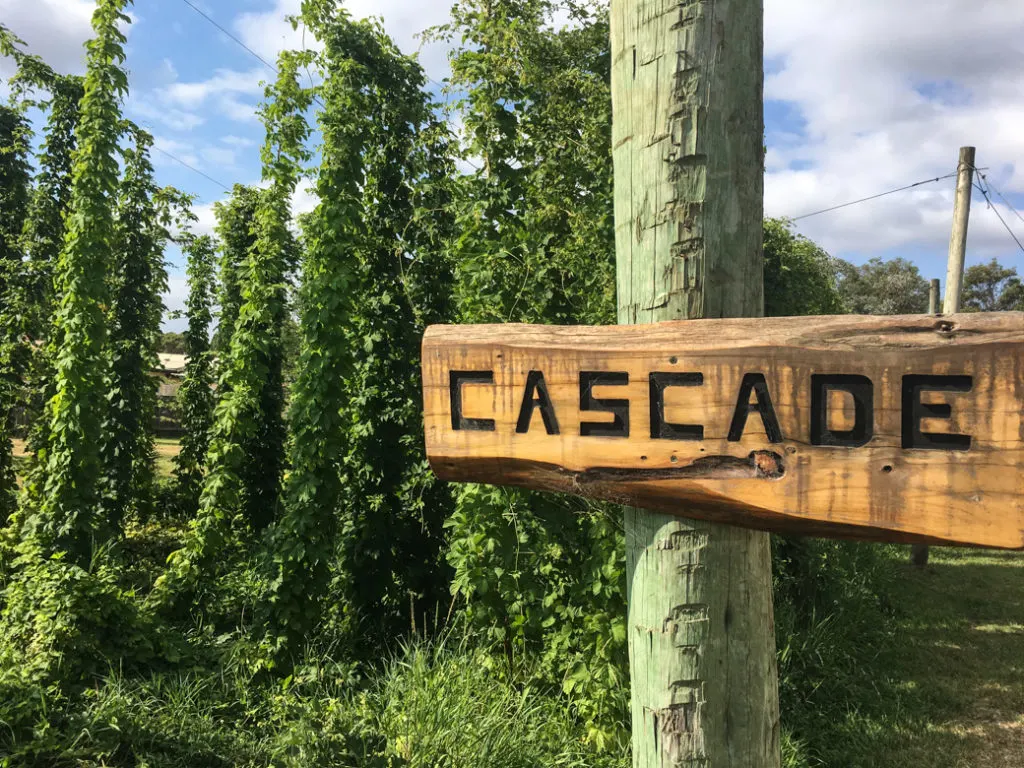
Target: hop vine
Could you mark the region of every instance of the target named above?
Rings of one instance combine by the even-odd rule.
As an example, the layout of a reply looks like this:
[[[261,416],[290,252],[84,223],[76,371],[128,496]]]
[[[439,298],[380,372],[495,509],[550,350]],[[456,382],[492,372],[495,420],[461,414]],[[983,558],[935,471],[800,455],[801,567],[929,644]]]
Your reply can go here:
[[[277,511],[284,444],[281,331],[286,311],[286,278],[288,260],[294,251],[289,204],[309,155],[304,143],[310,132],[302,113],[308,108],[313,94],[299,85],[299,69],[309,63],[310,53],[285,52],[280,56],[277,82],[268,88],[262,117],[268,133],[263,149],[264,175],[270,186],[260,194],[254,225],[256,239],[246,258],[239,313],[220,378],[221,397],[217,403],[207,460],[208,470],[198,510],[185,545],[171,556],[169,569],[157,582],[150,600],[158,607],[169,610],[194,593],[202,575],[212,576],[215,562],[233,544],[272,523]],[[244,523],[241,531],[235,525],[236,518]]]
[[[28,212],[30,182],[29,151],[30,127],[22,109],[0,104],[0,524],[5,522],[16,509],[16,481],[13,463],[13,416],[19,402],[25,365],[21,332],[24,327],[25,306],[19,289],[23,281],[23,256],[21,232]]]
[[[111,284],[112,303],[109,324],[109,344],[110,367],[107,392],[107,422],[103,425],[104,505],[107,527],[117,531],[130,511],[147,517],[153,500],[154,466],[154,439],[152,417],[156,403],[156,381],[150,374],[157,360],[156,348],[164,309],[161,296],[167,288],[167,273],[162,252],[168,238],[169,203],[155,184],[149,154],[153,138],[145,132],[131,127],[132,145],[124,150],[124,176],[119,193],[114,238],[114,260]]]
[[[100,0],[93,17],[94,38],[88,43],[88,64],[77,132],[78,151],[74,157],[70,209],[63,247],[55,268],[55,279],[61,300],[53,322],[57,346],[54,358],[53,396],[47,407],[49,430],[44,492],[38,509],[25,519],[26,538],[32,538],[44,551],[66,552],[70,561],[88,565],[95,544],[109,539],[112,533],[106,521],[97,514],[102,466],[99,453],[105,409],[104,394],[105,312],[111,301],[107,280],[114,237],[114,204],[118,187],[118,142],[121,132],[119,104],[127,89],[127,78],[123,67],[125,38],[118,25],[130,21],[123,12],[128,0]]]
[[[212,388],[214,381],[210,333],[215,285],[215,245],[213,239],[207,236],[188,238],[185,245],[188,261],[189,295],[187,301],[188,326],[184,337],[187,358],[184,381],[178,394],[183,432],[180,451],[175,460],[175,474],[177,485],[177,497],[183,511],[190,517],[196,511],[201,491],[212,422],[214,399]]]

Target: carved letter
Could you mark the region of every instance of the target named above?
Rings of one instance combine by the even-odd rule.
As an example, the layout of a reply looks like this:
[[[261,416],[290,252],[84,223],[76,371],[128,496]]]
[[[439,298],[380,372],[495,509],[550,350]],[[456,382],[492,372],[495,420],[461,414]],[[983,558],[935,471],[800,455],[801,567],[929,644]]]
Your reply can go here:
[[[745,375],[741,385],[736,408],[728,436],[729,442],[739,442],[742,438],[749,414],[755,411],[760,414],[768,440],[772,443],[779,443],[783,441],[781,429],[771,399],[764,375],[759,373],[750,373]],[[751,404],[750,399],[752,393],[756,395],[756,404]]]
[[[546,430],[548,435],[559,435],[559,427],[556,415],[547,388],[543,373],[539,371],[529,371],[523,399],[519,415],[516,432],[523,435],[529,431],[535,408],[539,407]]]
[[[629,375],[625,372],[581,372],[579,377],[580,387],[580,412],[608,412],[614,415],[613,422],[580,422],[580,436],[607,437],[629,437],[629,400],[614,400],[594,399],[592,392],[594,386],[624,386],[629,384]]]
[[[972,438],[968,435],[932,433],[921,432],[921,421],[926,418],[935,419],[950,419],[953,410],[949,404],[930,404],[921,402],[921,396],[924,391],[934,391],[968,393],[973,389],[973,379],[969,376],[929,375],[907,375],[903,377],[902,396],[902,448],[907,449],[916,449],[958,451],[967,451],[971,448]]]
[[[464,418],[462,411],[462,384],[493,384],[493,371],[450,371],[450,397],[452,430],[457,431],[463,430],[470,431],[495,431],[495,421],[491,419]]]
[[[868,377],[857,375],[832,375],[816,374],[811,376],[811,444],[817,446],[858,447],[866,445],[873,437],[874,415],[874,390],[872,381]],[[855,422],[852,430],[837,432],[828,428],[829,393],[833,391],[845,391],[853,396],[855,407]]]
[[[679,425],[665,422],[664,409],[664,390],[669,387],[698,387],[703,385],[703,373],[677,373],[651,372],[650,377],[650,414],[651,438],[687,441],[701,441],[704,436],[704,427],[700,425]]]

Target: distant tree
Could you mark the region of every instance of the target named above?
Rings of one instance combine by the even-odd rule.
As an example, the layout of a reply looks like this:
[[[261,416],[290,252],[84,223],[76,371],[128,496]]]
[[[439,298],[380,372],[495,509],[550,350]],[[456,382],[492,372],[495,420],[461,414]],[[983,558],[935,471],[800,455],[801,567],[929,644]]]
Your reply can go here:
[[[839,293],[847,310],[855,314],[878,315],[920,314],[928,310],[929,283],[922,277],[917,267],[903,258],[885,260],[875,257],[864,265],[858,266],[838,260]]]
[[[784,219],[767,219],[764,223],[764,263],[765,313],[768,317],[841,314],[844,310],[843,301],[838,289],[838,261],[811,240],[794,232],[791,223]]]
[[[162,334],[158,343],[158,352],[165,354],[186,354],[186,334],[175,332],[166,332]]]
[[[963,286],[962,307],[964,311],[990,312],[999,311],[1024,310],[1024,285],[1018,276],[1015,268],[1005,268],[994,257],[989,263],[970,266],[965,272]]]
[[[1002,308],[1009,311],[1024,311],[1024,283],[1019,279],[1010,283],[1004,290],[1001,296]]]

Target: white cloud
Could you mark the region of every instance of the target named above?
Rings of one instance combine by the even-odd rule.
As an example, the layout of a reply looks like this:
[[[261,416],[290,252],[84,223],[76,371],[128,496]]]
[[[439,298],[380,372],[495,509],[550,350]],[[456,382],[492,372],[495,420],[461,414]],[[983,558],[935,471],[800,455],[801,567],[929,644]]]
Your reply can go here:
[[[267,73],[260,67],[244,71],[219,68],[208,79],[188,82],[179,81],[177,70],[169,60],[164,59],[157,71],[160,82],[156,87],[133,92],[130,101],[130,109],[143,118],[155,121],[175,131],[189,131],[205,123],[211,114],[216,114],[238,122],[254,122],[258,120],[256,103],[262,97]]]
[[[406,0],[349,0],[344,5],[354,18],[360,19],[374,16],[383,19],[385,29],[402,51],[408,54],[420,53],[421,62],[431,78],[438,81],[447,76],[447,51],[444,45],[433,43],[424,45],[418,35],[425,29],[449,21],[449,2],[410,2]],[[234,28],[245,44],[270,63],[274,63],[280,50],[298,49],[304,44],[311,46],[313,42],[308,32],[304,38],[302,25],[294,31],[285,16],[298,14],[301,0],[275,0],[274,6],[268,11],[242,13],[234,22]]]
[[[128,107],[131,112],[141,119],[155,121],[174,131],[190,131],[204,124],[207,120],[203,116],[195,112],[182,110],[165,106],[159,106],[144,98],[134,98],[130,99]]]
[[[991,166],[991,180],[1004,192],[1024,192],[1024,97],[1024,3],[1008,0],[979,3],[972,0],[864,0],[854,3],[831,0],[768,0],[766,7],[766,58],[770,66],[765,85],[766,98],[788,102],[799,118],[799,136],[769,135],[770,150],[766,160],[766,210],[769,215],[798,215],[955,171],[960,145],[978,146],[978,166]],[[950,230],[954,180],[948,180],[799,222],[799,228],[831,251],[868,253],[895,248],[930,248],[938,265],[944,258]],[[975,261],[1016,248],[994,214],[975,201],[969,240],[969,259]]]
[[[82,73],[85,67],[85,53],[84,44],[91,36],[91,16],[96,4],[89,0],[0,0],[0,19],[5,26],[26,42],[28,51],[39,56],[57,71],[68,73]],[[0,75],[7,76],[12,72],[10,63],[0,59]]]
[[[316,208],[320,201],[319,197],[315,194],[315,180],[305,179],[300,182],[292,199],[292,212],[295,217],[311,212]]]
[[[237,164],[237,156],[234,149],[214,146],[208,146],[201,149],[200,153],[205,165],[212,166],[216,169],[227,170],[235,169]]]
[[[251,148],[257,146],[257,142],[250,138],[233,135],[227,135],[221,137],[220,141],[229,146],[241,149]]]
[[[192,226],[192,231],[197,235],[205,235],[214,236],[215,232],[216,220],[214,212],[214,203],[205,203],[193,206],[192,211],[197,217],[198,220]]]
[[[184,108],[193,109],[200,107],[215,97],[227,94],[236,95],[261,96],[263,92],[262,82],[268,75],[262,67],[243,72],[227,69],[218,69],[210,79],[194,82],[175,82],[162,89],[162,97],[168,103],[177,105]]]
[[[223,115],[236,122],[259,122],[258,104],[244,102],[230,95],[226,95],[217,100],[217,110]]]
[[[167,313],[184,311],[188,290],[186,278],[180,275],[170,275],[168,282],[168,291],[162,296]],[[164,320],[163,329],[168,332],[181,332],[187,325],[187,318],[178,318],[174,320]]]

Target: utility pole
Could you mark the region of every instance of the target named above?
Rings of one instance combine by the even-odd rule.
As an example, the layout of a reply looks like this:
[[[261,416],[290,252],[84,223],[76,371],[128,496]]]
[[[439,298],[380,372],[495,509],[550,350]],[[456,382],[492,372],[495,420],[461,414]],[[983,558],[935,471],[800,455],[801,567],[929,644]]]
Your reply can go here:
[[[947,272],[946,289],[943,314],[954,314],[960,311],[962,289],[969,221],[976,150],[974,147],[961,147],[960,153]]]
[[[655,6],[643,0],[613,0],[611,13],[614,168],[619,322],[625,324],[700,318],[763,316],[763,3],[727,0],[710,3],[688,0]],[[634,768],[698,767],[775,768],[780,763],[778,689],[773,618],[769,538],[768,534],[630,508],[625,511]]]

